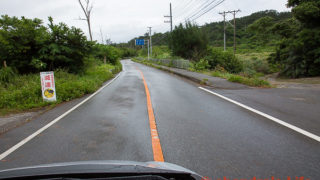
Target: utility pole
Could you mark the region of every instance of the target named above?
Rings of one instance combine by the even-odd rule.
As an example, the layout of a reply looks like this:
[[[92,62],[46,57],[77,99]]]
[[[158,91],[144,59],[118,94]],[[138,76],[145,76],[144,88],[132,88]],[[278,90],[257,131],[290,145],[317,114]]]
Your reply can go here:
[[[230,11],[228,12],[233,14],[234,25],[233,23],[234,31],[234,54],[235,56],[236,48],[236,21],[235,17],[236,13],[240,12],[239,8],[238,10],[236,10]]]
[[[170,15],[169,16],[165,16],[163,17],[170,18],[170,21],[163,21],[166,23],[170,23],[170,30],[172,33],[173,27],[172,22],[173,24],[172,17],[172,7],[170,2]]]
[[[148,60],[150,60],[150,55],[149,44],[149,40],[145,40],[147,41],[148,51]]]
[[[225,22],[226,18],[225,19],[226,15],[227,12],[223,11],[225,12],[219,13],[220,14],[223,16],[224,20],[224,51],[226,51],[226,20]]]
[[[171,33],[173,29],[172,24],[173,23],[172,18],[172,7],[170,2],[170,21]]]
[[[221,14],[223,16],[224,20],[224,51],[226,51],[226,18],[225,18],[227,13],[229,13],[233,14],[233,21],[234,21],[233,25],[229,22],[234,29],[234,54],[235,56],[236,48],[236,17],[235,19],[236,13],[240,12],[240,10],[234,10],[232,11],[227,11],[227,12],[225,11],[221,13],[218,14]]]
[[[152,27],[148,27],[149,29],[149,35],[150,41],[149,39],[150,45],[150,52],[152,58],[152,32],[151,31]]]

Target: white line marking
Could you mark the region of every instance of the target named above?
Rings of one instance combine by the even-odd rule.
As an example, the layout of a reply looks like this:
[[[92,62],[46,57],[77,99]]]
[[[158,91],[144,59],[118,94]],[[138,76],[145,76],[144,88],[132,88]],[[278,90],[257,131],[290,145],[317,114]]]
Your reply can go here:
[[[202,87],[197,87],[207,92],[217,96],[225,100],[235,104],[243,108],[253,112],[262,116],[273,121],[286,127],[304,135],[317,141],[320,142],[320,137],[307,131],[295,126],[285,122],[279,119],[269,115],[257,110],[243,104],[228,98],[219,94]]]
[[[15,145],[0,155],[0,160],[4,159],[6,157],[13,152],[38,135],[60,120],[77,108],[83,104],[97,94],[103,89],[110,84],[115,80],[121,75],[121,71],[118,75],[109,82],[103,86],[94,93],[85,99],[81,102],[76,105],[69,110],[52,121],[43,127],[32,134]]]

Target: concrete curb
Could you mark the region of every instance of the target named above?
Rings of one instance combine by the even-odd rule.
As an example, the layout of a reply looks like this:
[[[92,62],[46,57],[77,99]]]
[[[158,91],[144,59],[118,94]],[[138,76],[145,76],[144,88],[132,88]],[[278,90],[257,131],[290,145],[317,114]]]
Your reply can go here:
[[[134,61],[134,62],[159,69],[170,73],[174,74],[192,81],[199,84],[209,86],[213,88],[222,89],[243,89],[254,88],[242,84],[230,82],[225,79],[216,77],[212,77],[207,75],[202,74],[200,75],[204,77],[203,78],[197,77],[191,76],[193,75],[188,75],[184,73],[179,73],[181,72],[171,70],[169,67],[162,66],[160,65],[152,64],[152,67],[151,65],[147,65],[138,61]],[[193,73],[195,72],[190,72]]]
[[[170,73],[172,73],[179,76],[190,80],[197,83],[202,84],[200,83],[205,83],[205,85],[210,85],[209,83],[205,82],[204,81],[191,76],[188,76],[184,74],[174,71],[171,70],[165,67],[161,66],[154,65],[156,66],[161,69],[161,70],[166,71]]]
[[[31,121],[35,118],[53,108],[48,107],[43,107],[36,111],[32,111],[16,114],[9,115],[8,117],[0,117],[0,135],[5,133],[13,129]]]

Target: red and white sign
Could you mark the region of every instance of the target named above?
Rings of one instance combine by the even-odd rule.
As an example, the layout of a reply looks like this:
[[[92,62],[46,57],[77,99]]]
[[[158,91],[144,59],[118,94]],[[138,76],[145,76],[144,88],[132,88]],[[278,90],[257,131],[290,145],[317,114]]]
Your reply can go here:
[[[45,101],[56,101],[56,94],[54,78],[54,74],[51,70],[51,72],[40,72],[41,83],[42,91],[42,96]]]

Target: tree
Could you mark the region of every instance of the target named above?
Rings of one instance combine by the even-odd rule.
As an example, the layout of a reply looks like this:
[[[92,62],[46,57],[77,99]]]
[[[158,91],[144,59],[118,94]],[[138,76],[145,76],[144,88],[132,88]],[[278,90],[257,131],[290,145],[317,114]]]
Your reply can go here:
[[[99,44],[97,44],[94,46],[95,56],[96,57],[100,59],[103,59],[104,64],[108,63],[107,62],[112,64],[116,64],[119,59],[122,55],[119,49],[109,45]]]
[[[279,64],[282,68],[282,74],[287,75],[292,77],[309,76],[313,76],[320,75],[320,24],[318,20],[320,17],[320,2],[317,0],[288,0],[288,6],[293,7],[292,11],[293,19],[278,23],[274,26],[273,31],[282,37],[281,41],[279,43],[275,53],[271,55],[269,60],[271,63],[275,63]]]
[[[191,22],[186,22],[185,25],[180,24],[180,25],[175,27],[170,36],[169,45],[170,49],[172,49],[172,53],[177,56],[180,56],[187,59],[198,60],[204,56],[206,55],[208,43],[208,39],[205,33],[195,24],[189,23]]]
[[[53,70],[59,68],[63,68],[68,70],[71,72],[77,73],[81,71],[84,67],[84,58],[88,56],[91,50],[93,43],[88,41],[86,37],[83,32],[79,29],[74,27],[69,28],[66,24],[62,23],[56,24],[53,23],[53,18],[49,17],[49,22],[50,35],[46,45],[41,48],[39,58],[48,64],[47,70]]]
[[[16,17],[10,17],[5,15],[0,17],[0,63],[3,64],[6,60],[8,66],[18,70],[18,72],[23,74],[28,73],[38,72],[42,70],[54,70],[58,68],[63,68],[76,73],[81,71],[84,67],[84,60],[90,53],[93,42],[89,42],[80,29],[73,27],[68,27],[65,23],[54,24],[53,19],[49,16],[49,29],[42,25],[42,21],[38,19],[28,19],[23,17],[20,19]]]
[[[262,43],[262,45],[265,45],[269,40],[269,38],[271,34],[271,29],[273,25],[275,20],[271,17],[270,16],[266,16],[257,20],[253,23],[248,26],[248,30],[253,34],[254,34],[252,38],[250,39],[255,40],[256,40]]]
[[[0,61],[2,65],[5,60],[7,65],[15,68],[21,73],[26,73],[36,71],[36,70],[45,68],[46,64],[37,59],[39,50],[44,46],[49,36],[46,28],[42,25],[42,21],[39,19],[28,19],[22,16],[20,20],[16,17],[10,17],[6,15],[2,15],[0,19]]]
[[[90,40],[92,41],[93,39],[92,38],[91,23],[91,14],[93,7],[93,6],[94,5],[90,4],[90,0],[84,0],[85,2],[85,7],[82,3],[81,0],[78,0],[79,3],[85,15],[86,19],[83,19],[87,21],[89,32]],[[81,18],[80,20],[82,20]]]

